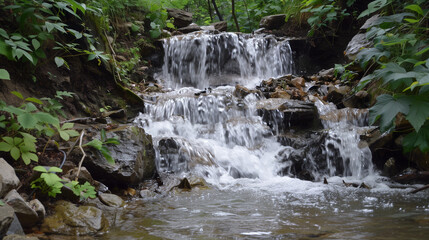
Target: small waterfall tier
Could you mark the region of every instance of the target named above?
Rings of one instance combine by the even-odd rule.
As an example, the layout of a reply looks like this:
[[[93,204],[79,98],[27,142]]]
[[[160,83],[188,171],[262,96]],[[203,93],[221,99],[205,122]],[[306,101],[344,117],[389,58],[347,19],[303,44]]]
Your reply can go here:
[[[231,33],[209,34],[199,32],[191,34],[176,36],[164,40],[163,44],[164,52],[164,64],[157,78],[162,80],[167,86],[173,88],[191,86],[201,89],[215,86],[226,85],[233,83],[237,83],[245,85],[259,83],[260,80],[292,73],[293,69],[292,58],[292,53],[288,40],[280,39],[270,35],[256,35]]]

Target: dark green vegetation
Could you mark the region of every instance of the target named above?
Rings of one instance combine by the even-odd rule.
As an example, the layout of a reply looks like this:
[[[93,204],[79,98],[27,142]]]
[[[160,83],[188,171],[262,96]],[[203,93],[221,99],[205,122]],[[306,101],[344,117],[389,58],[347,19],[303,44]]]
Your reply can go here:
[[[113,82],[122,94],[129,94],[127,87],[134,83],[129,74],[139,66],[151,64],[141,59],[144,47],[151,47],[153,39],[162,37],[163,29],[174,30],[173,19],[168,19],[167,8],[183,9],[193,13],[194,22],[205,25],[222,20],[228,21],[228,30],[247,32],[257,29],[261,18],[273,14],[285,14],[286,23],[309,28],[308,37],[328,38],[337,35],[345,19],[363,20],[375,14],[381,14],[365,34],[371,46],[361,50],[354,63],[337,67],[344,81],[351,81],[352,76],[363,75],[356,89],[370,88],[378,95],[376,103],[371,109],[371,122],[379,124],[382,131],[394,129],[397,116],[404,116],[409,123],[406,128],[395,129],[409,134],[403,140],[404,151],[411,151],[417,148],[424,152],[429,152],[429,24],[428,20],[429,4],[426,0],[411,0],[407,1],[391,0],[360,1],[354,0],[237,0],[233,1],[219,0],[56,0],[0,0],[0,81],[25,81],[36,86],[43,80],[35,76],[48,65],[54,65],[62,72],[73,68],[72,62],[85,61],[106,69],[110,72],[111,79],[106,79],[105,83]],[[80,134],[73,129],[74,125],[60,120],[68,117],[62,110],[62,99],[74,96],[68,89],[56,92],[55,96],[37,98],[14,92],[19,104],[0,101],[0,150],[3,156],[28,164],[38,162],[37,147],[42,148],[42,155],[52,139],[58,147],[74,139]],[[62,169],[37,167],[33,169],[42,173],[41,177],[32,183],[32,188],[38,188],[54,198],[64,183],[54,174]],[[118,144],[116,139],[107,139],[101,130],[101,140],[94,139],[85,145],[99,149],[109,162],[114,162],[104,144]],[[72,181],[67,183],[76,195],[84,198],[93,196],[93,190],[90,186]],[[24,70],[23,79],[13,78],[10,70],[13,66]],[[110,104],[99,108],[100,113],[110,109]],[[119,62],[118,55],[127,55],[128,59]],[[131,98],[138,102],[139,98],[132,94]],[[360,65],[360,71],[356,70],[356,65]]]

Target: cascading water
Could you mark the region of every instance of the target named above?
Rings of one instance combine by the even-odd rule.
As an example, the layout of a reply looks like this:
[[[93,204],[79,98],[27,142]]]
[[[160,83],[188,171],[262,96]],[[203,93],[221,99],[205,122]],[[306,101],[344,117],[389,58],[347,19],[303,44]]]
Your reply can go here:
[[[234,87],[236,83],[253,86],[262,79],[292,72],[290,52],[287,41],[278,41],[271,37],[252,36],[227,33],[212,35],[200,33],[184,36],[178,36],[164,42],[165,60],[163,70],[157,77],[173,90],[167,92],[150,95],[145,112],[136,119],[136,123],[152,135],[156,151],[157,168],[166,180],[156,191],[142,190],[142,197],[129,202],[127,207],[115,213],[115,227],[101,239],[341,239],[424,239],[429,235],[427,194],[408,195],[411,188],[391,189],[383,179],[373,172],[370,153],[367,146],[360,142],[359,135],[366,130],[368,114],[365,110],[347,109],[336,110],[335,105],[278,99],[266,99],[256,91],[249,91],[247,95],[240,94]],[[175,190],[176,182],[167,182],[171,178],[204,178],[208,187],[193,187],[191,192]],[[373,189],[346,187],[342,180],[357,183],[364,182]],[[329,184],[321,183],[325,176]]]
[[[157,167],[160,172],[183,173],[190,172],[204,177],[211,183],[218,184],[223,180],[238,178],[272,179],[281,176],[300,176],[298,172],[306,171],[310,175],[303,179],[321,180],[325,176],[350,176],[360,179],[372,173],[371,156],[368,147],[358,148],[359,136],[355,130],[345,131],[351,125],[329,124],[324,120],[328,133],[319,134],[323,147],[302,146],[298,149],[294,145],[280,143],[277,138],[280,132],[293,132],[289,125],[284,124],[285,113],[277,111],[269,111],[269,120],[261,116],[261,108],[266,109],[266,105],[283,105],[284,99],[266,99],[258,93],[251,93],[243,98],[235,96],[234,87],[237,83],[252,86],[264,79],[292,73],[292,52],[287,40],[276,40],[273,36],[258,36],[230,33],[212,34],[196,33],[183,36],[176,36],[164,41],[164,64],[158,76],[168,86],[176,89],[152,97],[156,100],[154,104],[147,104],[146,113],[140,115],[137,121],[153,136],[157,154]],[[323,104],[317,104],[320,116],[333,109],[324,110]],[[299,103],[298,105],[307,109],[315,108],[312,103]],[[298,113],[291,111],[288,117]]]

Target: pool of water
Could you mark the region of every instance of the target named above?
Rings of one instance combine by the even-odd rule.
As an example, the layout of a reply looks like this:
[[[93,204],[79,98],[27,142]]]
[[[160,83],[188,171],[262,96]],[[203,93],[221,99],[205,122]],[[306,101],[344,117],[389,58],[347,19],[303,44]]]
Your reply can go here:
[[[363,189],[343,186],[339,177],[328,178],[329,184],[316,183],[285,177],[280,177],[268,183],[257,180],[240,180],[228,186],[180,192],[173,190],[170,194],[149,199],[139,199],[129,202],[124,211],[117,216],[116,224],[103,239],[265,239],[425,239],[429,234],[429,192],[422,192],[415,194],[407,193],[413,188],[389,188],[385,183],[372,183],[373,189]]]

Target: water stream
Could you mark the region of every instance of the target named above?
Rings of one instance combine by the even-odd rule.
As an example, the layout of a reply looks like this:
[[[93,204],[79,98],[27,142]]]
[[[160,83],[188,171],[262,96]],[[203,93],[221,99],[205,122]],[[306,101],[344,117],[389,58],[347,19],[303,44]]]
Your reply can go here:
[[[157,169],[162,174],[204,182],[206,186],[193,188],[191,192],[182,192],[174,189],[163,194],[154,194],[132,201],[116,218],[116,226],[104,239],[355,239],[422,239],[429,234],[429,194],[424,192],[413,195],[407,194],[413,186],[402,186],[398,188],[377,173],[372,164],[370,149],[360,142],[360,134],[368,130],[367,122],[368,112],[364,110],[350,109],[337,110],[335,106],[322,103],[296,103],[292,101],[286,103],[280,99],[266,99],[258,93],[251,93],[244,97],[237,97],[234,93],[236,83],[252,88],[264,79],[281,76],[293,72],[292,52],[287,41],[269,36],[256,36],[228,33],[214,35],[198,33],[170,38],[164,42],[164,65],[157,78],[172,91],[145,96],[153,102],[146,105],[146,112],[140,114],[135,123],[153,136],[157,157]],[[284,120],[286,113],[277,110],[279,105],[291,104],[305,108],[314,107],[316,116],[321,117],[321,128],[308,130],[295,129],[291,123]],[[347,187],[342,182],[359,184],[364,183],[371,189]],[[329,184],[322,184],[325,177]]]

